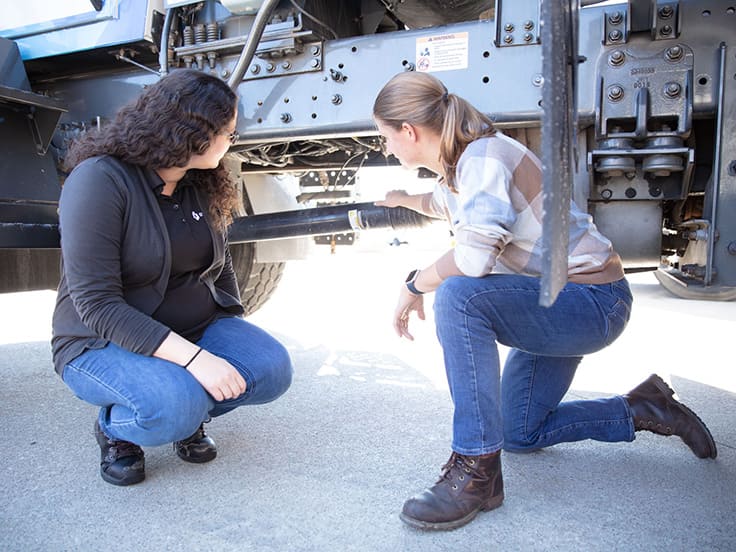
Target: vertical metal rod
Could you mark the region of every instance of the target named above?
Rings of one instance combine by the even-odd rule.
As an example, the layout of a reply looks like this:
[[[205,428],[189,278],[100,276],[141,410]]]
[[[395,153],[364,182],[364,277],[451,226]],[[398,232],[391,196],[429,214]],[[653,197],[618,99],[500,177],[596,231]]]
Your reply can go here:
[[[715,155],[714,158],[712,183],[712,195],[710,225],[708,235],[707,254],[704,286],[711,285],[713,276],[714,250],[716,227],[716,222],[718,203],[718,197],[720,189],[721,157],[721,147],[722,135],[724,131],[723,124],[723,102],[726,74],[726,58],[727,54],[725,41],[720,43],[719,50],[720,57],[719,74],[719,86],[717,106]]]

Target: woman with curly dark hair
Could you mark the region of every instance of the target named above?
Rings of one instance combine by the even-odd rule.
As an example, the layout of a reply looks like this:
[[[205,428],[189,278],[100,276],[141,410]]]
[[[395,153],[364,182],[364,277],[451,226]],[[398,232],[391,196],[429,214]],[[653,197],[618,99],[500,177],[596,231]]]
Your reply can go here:
[[[244,404],[262,404],[278,398],[291,385],[292,367],[288,352],[273,336],[245,321],[225,233],[237,195],[221,161],[236,138],[237,97],[221,79],[196,70],[177,70],[146,89],[137,100],[122,108],[110,124],[84,135],[70,149],[66,164],[74,168],[64,183],[59,206],[62,258],[62,273],[53,320],[52,346],[55,369],[78,397],[101,408],[94,430],[101,452],[101,476],[106,482],[123,486],[141,482],[145,477],[143,447],[171,443],[180,459],[201,464],[216,458],[215,442],[205,433],[202,423]]]

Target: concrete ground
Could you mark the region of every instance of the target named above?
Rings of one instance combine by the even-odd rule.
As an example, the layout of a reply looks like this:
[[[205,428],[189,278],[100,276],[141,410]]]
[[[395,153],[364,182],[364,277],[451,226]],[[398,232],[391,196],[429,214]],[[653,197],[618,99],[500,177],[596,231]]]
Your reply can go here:
[[[292,354],[296,376],[289,392],[273,404],[240,409],[209,424],[208,431],[218,441],[218,459],[204,466],[180,462],[169,446],[146,448],[146,482],[129,488],[112,487],[99,478],[99,451],[91,432],[96,409],[76,399],[52,370],[48,339],[54,293],[40,292],[0,295],[0,416],[3,432],[0,460],[0,549],[6,551],[108,550],[307,551],[561,550],[736,551],[736,377],[731,339],[736,335],[736,304],[678,300],[660,288],[651,273],[631,276],[636,308],[625,334],[609,348],[585,358],[569,393],[570,398],[591,398],[626,392],[654,371],[664,377],[711,429],[720,451],[716,460],[698,460],[679,439],[639,433],[633,443],[612,444],[588,442],[559,445],[532,455],[503,455],[506,500],[500,509],[479,515],[472,524],[448,533],[421,532],[402,525],[397,515],[405,498],[433,482],[449,453],[452,409],[429,308],[427,322],[413,322],[416,342],[399,341],[389,325],[398,287],[409,269],[429,263],[447,238],[438,230],[429,244],[410,232],[398,236],[409,244],[390,248],[391,232],[380,232],[332,256],[325,248],[306,261],[290,262],[274,298],[250,319],[282,339]]]

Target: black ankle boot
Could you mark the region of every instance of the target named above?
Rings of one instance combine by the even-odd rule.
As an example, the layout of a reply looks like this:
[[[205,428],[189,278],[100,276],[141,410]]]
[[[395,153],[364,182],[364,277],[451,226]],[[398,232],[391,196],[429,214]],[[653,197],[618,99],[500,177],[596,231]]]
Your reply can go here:
[[[199,428],[189,437],[181,441],[177,441],[173,443],[173,447],[179,457],[186,461],[194,463],[204,463],[213,460],[217,454],[217,450],[214,440],[205,433],[202,423]]]
[[[466,456],[454,452],[442,469],[441,477],[435,485],[405,502],[400,517],[408,525],[422,529],[445,530],[454,529],[468,523],[481,511],[488,511],[500,506],[504,498],[503,484],[499,452],[481,456]]]
[[[658,376],[654,373],[645,381],[624,396],[630,406],[636,431],[645,430],[661,435],[669,436],[674,434],[680,437],[699,458],[715,458],[717,454],[716,445],[709,430],[696,414],[683,404],[673,399],[674,391]]]
[[[100,472],[103,480],[114,485],[127,486],[142,482],[145,478],[145,469],[144,452],[138,445],[126,441],[111,439],[101,429],[97,420],[94,426],[95,436],[101,450]]]

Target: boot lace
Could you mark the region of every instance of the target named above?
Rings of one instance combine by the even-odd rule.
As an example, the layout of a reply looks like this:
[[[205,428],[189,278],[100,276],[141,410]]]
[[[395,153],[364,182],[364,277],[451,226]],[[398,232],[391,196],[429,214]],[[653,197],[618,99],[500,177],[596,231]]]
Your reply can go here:
[[[445,482],[451,485],[453,489],[457,489],[458,485],[452,480],[456,479],[462,483],[468,478],[479,480],[488,480],[488,476],[482,473],[478,469],[478,462],[472,458],[467,457],[454,451],[446,464],[442,468],[440,478],[437,483]]]

